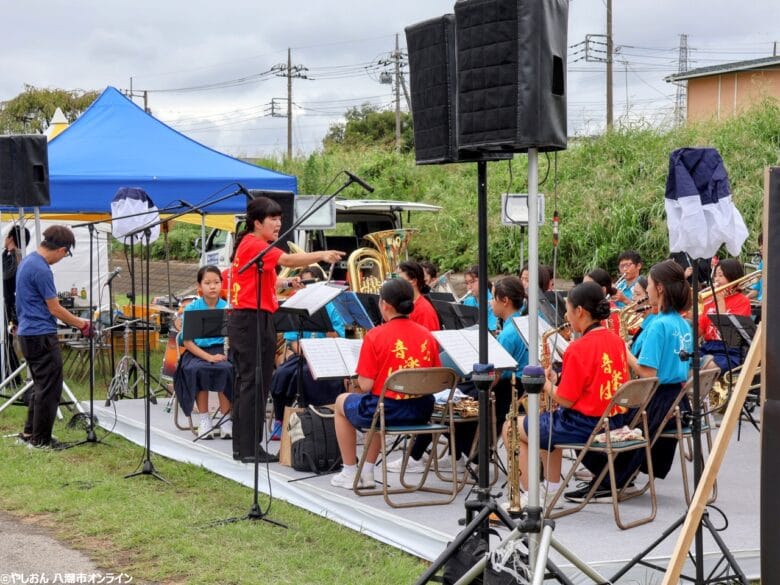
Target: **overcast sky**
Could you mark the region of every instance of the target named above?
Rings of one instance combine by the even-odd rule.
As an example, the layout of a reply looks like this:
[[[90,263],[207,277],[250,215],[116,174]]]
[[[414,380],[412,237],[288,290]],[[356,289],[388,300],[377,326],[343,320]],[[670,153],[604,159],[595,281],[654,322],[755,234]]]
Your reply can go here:
[[[453,11],[454,0],[340,0],[333,2],[304,0],[282,2],[169,0],[122,2],[111,0],[0,0],[3,28],[0,38],[0,101],[15,97],[26,83],[38,87],[102,90],[107,85],[129,90],[132,77],[134,90],[172,90],[220,84],[219,89],[149,92],[149,105],[155,116],[200,142],[237,156],[279,155],[286,150],[286,119],[267,116],[273,98],[286,98],[286,80],[268,73],[273,66],[286,61],[288,47],[292,47],[292,64],[306,66],[310,80],[294,80],[294,150],[302,154],[317,149],[330,124],[340,119],[345,109],[366,102],[391,108],[392,86],[379,83],[380,60],[388,59],[396,33],[401,33],[401,47],[405,49],[404,26]],[[613,35],[617,50],[614,81],[615,114],[656,121],[670,120],[675,102],[675,87],[662,79],[677,70],[680,34],[688,34],[689,68],[769,56],[780,37],[775,0],[634,0],[613,3]],[[606,0],[571,0],[567,41],[570,46],[568,64],[569,133],[597,133],[604,125],[604,64],[581,61],[584,35],[606,33]]]

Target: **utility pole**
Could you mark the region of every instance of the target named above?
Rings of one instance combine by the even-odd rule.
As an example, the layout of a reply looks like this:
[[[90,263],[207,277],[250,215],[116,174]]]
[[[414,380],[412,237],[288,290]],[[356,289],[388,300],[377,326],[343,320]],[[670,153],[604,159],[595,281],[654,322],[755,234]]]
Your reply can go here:
[[[291,50],[288,46],[287,75],[287,155],[288,161],[292,159],[292,77],[291,73],[292,67]]]
[[[307,79],[305,72],[309,70],[301,65],[292,66],[291,49],[288,47],[288,58],[286,64],[282,63],[274,66],[270,69],[278,76],[287,78],[287,159],[291,161],[292,155],[292,78]]]
[[[680,127],[684,124],[686,117],[687,95],[687,81],[676,81],[676,94],[674,115],[675,125]],[[680,34],[680,41],[678,59],[678,74],[685,73],[688,69],[688,53],[687,34]]]
[[[611,131],[613,127],[613,72],[612,68],[613,64],[613,45],[612,22],[612,0],[607,0],[606,9],[607,13],[606,34],[607,51],[606,62],[606,119],[607,131]]]
[[[395,63],[395,133],[396,151],[400,152],[401,148],[401,123],[400,100],[400,88],[401,84],[400,79],[400,59],[401,59],[399,43],[399,34],[396,32],[395,39],[395,50],[393,55]]]

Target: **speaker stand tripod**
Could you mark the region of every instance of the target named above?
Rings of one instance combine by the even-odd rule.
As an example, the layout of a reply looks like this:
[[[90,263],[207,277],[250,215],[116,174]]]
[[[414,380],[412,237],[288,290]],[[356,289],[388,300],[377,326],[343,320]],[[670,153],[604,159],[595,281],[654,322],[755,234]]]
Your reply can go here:
[[[489,552],[489,518],[492,513],[510,530],[511,540],[516,540],[523,534],[527,536],[527,552],[524,556],[535,585],[541,585],[547,575],[566,585],[573,583],[547,558],[550,546],[559,551],[581,571],[596,583],[604,583],[608,581],[552,538],[553,522],[543,519],[543,510],[539,505],[540,448],[539,425],[539,394],[544,384],[545,372],[540,366],[530,365],[523,371],[523,386],[528,394],[528,444],[529,458],[528,488],[529,503],[519,521],[512,518],[506,510],[497,505],[488,485],[488,464],[479,464],[477,499],[466,503],[467,525],[418,580],[415,585],[427,584],[433,577],[470,537],[476,534],[481,538]],[[488,236],[487,213],[487,163],[480,160],[477,164],[478,183],[477,194],[479,289],[478,295],[479,315],[479,364],[475,364],[473,378],[479,391],[479,438],[480,462],[488,462],[491,420],[488,393],[495,374],[488,358],[487,297]],[[529,314],[537,315],[539,306],[538,257],[538,225],[536,221],[529,221]],[[528,186],[529,218],[538,218],[538,150],[532,147],[528,152]],[[485,568],[484,558],[458,581],[458,585],[469,583]],[[538,322],[531,318],[529,339],[531,347],[538,347]],[[537,354],[531,350],[529,361],[533,364],[538,361]]]
[[[726,544],[713,526],[706,508],[702,513],[700,524],[696,531],[693,559],[695,576],[683,576],[684,580],[693,582],[697,585],[713,585],[718,583],[731,584],[737,582],[743,585],[748,585],[749,581]],[[691,423],[693,448],[694,490],[701,480],[703,466],[702,443],[702,418],[699,375],[700,369],[700,351],[698,329],[698,291],[700,260],[693,262],[692,293],[693,355],[687,356],[680,355],[681,359],[692,357],[693,392],[692,396]],[[684,523],[688,513],[686,512],[666,529],[660,537],[632,559],[611,578],[612,582],[616,581],[633,567],[638,564],[663,572],[668,569],[645,560],[650,553]],[[703,528],[707,531],[715,542],[722,556],[705,578],[704,566]]]

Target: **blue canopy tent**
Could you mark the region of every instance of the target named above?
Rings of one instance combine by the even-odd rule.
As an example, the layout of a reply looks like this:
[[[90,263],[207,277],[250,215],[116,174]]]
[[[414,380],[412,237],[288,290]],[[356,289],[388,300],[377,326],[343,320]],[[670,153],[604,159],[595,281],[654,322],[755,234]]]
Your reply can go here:
[[[225,195],[235,190],[237,182],[250,189],[297,191],[297,178],[243,162],[198,143],[166,125],[147,113],[113,87],[108,87],[90,107],[69,127],[49,143],[49,166],[51,206],[40,210],[47,214],[110,214],[110,202],[120,187],[140,187],[146,191],[160,210],[181,198],[195,205],[216,193]],[[231,214],[245,211],[246,199],[238,195],[209,207],[206,211],[213,214]]]

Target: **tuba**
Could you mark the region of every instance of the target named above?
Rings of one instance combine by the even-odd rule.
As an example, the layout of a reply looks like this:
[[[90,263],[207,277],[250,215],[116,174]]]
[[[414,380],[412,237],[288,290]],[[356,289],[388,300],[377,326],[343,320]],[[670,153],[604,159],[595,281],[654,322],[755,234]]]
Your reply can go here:
[[[363,237],[374,247],[361,247],[350,254],[347,261],[350,286],[354,292],[372,293],[377,294],[382,284],[405,258],[409,242],[413,233],[417,231],[413,229],[391,229],[368,234]]]

